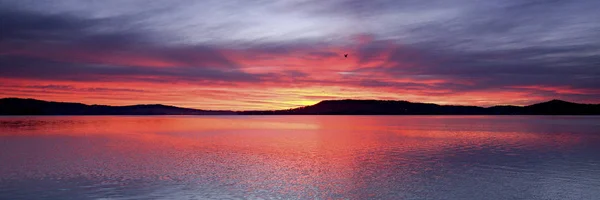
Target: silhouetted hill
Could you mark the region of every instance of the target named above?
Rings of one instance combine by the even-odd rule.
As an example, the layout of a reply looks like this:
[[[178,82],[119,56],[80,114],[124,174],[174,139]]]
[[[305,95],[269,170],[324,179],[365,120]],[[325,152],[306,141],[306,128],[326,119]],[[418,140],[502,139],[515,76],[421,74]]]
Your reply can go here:
[[[600,104],[581,104],[575,103],[559,100],[551,100],[551,101],[525,106],[524,109],[526,114],[554,115],[566,115],[571,114],[592,115],[596,115],[600,114]]]
[[[252,111],[240,112],[241,114],[272,115],[356,115],[600,115],[600,104],[580,104],[557,100],[532,105],[523,107],[519,106],[495,106],[487,108],[475,106],[447,105],[440,105],[428,103],[414,103],[406,101],[356,100],[326,100],[313,105],[288,110],[268,111]]]
[[[245,115],[600,115],[600,104],[581,104],[556,100],[525,106],[515,106],[505,105],[486,108],[475,106],[447,105],[440,105],[429,103],[416,103],[405,101],[375,100],[325,100],[314,105],[285,110],[263,111],[210,111],[169,106],[156,104],[148,105],[115,106],[99,105],[89,105],[78,103],[52,102],[33,99],[9,98],[0,99],[0,115],[221,115],[225,114],[234,115],[238,114]]]
[[[485,109],[480,107],[472,106],[443,106],[427,103],[413,103],[406,101],[391,101],[369,100],[325,100],[314,105],[287,110],[277,111],[271,111],[271,114],[313,114],[336,115],[353,115],[357,114],[374,115],[422,114],[485,114]]]
[[[112,106],[100,105],[89,105],[78,103],[54,102],[31,99],[9,98],[0,99],[0,115],[200,115],[223,114],[235,114],[235,112],[223,111],[209,111],[185,108],[155,104],[151,105]]]
[[[487,112],[492,115],[514,115],[525,114],[523,107],[518,106],[504,105],[502,106],[495,106],[487,108],[486,111]]]

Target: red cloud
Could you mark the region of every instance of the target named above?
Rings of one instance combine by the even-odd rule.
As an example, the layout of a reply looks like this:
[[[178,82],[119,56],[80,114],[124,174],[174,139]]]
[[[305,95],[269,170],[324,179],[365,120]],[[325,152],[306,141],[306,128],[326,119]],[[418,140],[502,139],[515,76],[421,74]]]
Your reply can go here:
[[[488,106],[498,104],[513,104],[522,105],[554,98],[543,92],[552,91],[564,95],[598,95],[600,91],[570,87],[526,86],[513,86],[490,89],[477,89],[478,85],[486,83],[479,79],[438,75],[414,74],[425,69],[431,69],[430,63],[442,62],[436,59],[426,63],[426,56],[389,41],[376,41],[372,35],[358,35],[353,39],[360,44],[356,46],[310,45],[290,45],[278,48],[256,47],[241,49],[194,47],[132,47],[124,49],[112,48],[96,48],[92,46],[34,45],[8,48],[9,46],[0,47],[1,58],[18,56],[65,63],[83,67],[87,64],[104,64],[108,68],[116,66],[136,66],[135,70],[106,71],[102,69],[101,79],[96,79],[99,75],[80,70],[72,72],[61,71],[82,79],[73,80],[61,79],[62,76],[35,79],[22,73],[18,76],[12,72],[21,72],[16,68],[0,70],[1,89],[0,96],[39,98],[49,100],[118,105],[146,103],[158,103],[205,109],[231,109],[235,110],[282,109],[312,104],[324,99],[344,99],[349,98],[372,99],[394,99],[445,104],[467,104]],[[51,66],[40,64],[31,69],[43,69]],[[178,71],[156,70],[165,68]],[[212,68],[205,71],[197,71],[205,68]],[[349,54],[348,58],[343,57],[345,53]],[[235,74],[228,73],[238,70]],[[37,73],[32,70],[27,73]]]

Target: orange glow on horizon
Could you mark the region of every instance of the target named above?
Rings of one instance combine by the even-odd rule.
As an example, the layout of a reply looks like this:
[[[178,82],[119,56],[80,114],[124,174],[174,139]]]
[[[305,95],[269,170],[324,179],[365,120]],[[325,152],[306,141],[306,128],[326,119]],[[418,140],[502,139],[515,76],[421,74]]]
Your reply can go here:
[[[148,50],[118,52],[65,48],[46,54],[35,49],[48,49],[53,47],[41,45],[25,47],[18,50],[2,50],[3,55],[26,56],[76,63],[123,66],[136,66],[138,71],[161,69],[184,70],[178,74],[185,75],[185,70],[195,70],[202,67],[188,67],[192,66],[204,66],[211,69],[238,73],[231,75],[224,75],[224,79],[209,79],[191,76],[183,79],[173,75],[157,73],[124,75],[100,74],[88,75],[90,79],[74,80],[62,80],[45,77],[37,78],[0,78],[0,97],[32,98],[51,101],[74,102],[89,104],[123,105],[142,104],[162,104],[208,110],[268,110],[285,109],[311,105],[323,100],[351,99],[404,100],[415,102],[461,105],[489,106],[510,104],[515,105],[527,105],[557,98],[585,103],[598,103],[598,100],[583,97],[576,99],[568,99],[569,95],[592,95],[600,93],[596,90],[536,85],[509,86],[500,88],[464,89],[477,86],[477,80],[450,78],[430,75],[392,74],[384,70],[394,67],[405,69],[416,69],[428,67],[408,61],[404,63],[394,63],[390,61],[392,52],[402,47],[393,43],[380,44],[377,54],[366,56],[361,54],[358,48],[375,43],[373,37],[366,35],[358,35],[354,39],[358,45],[349,47],[335,46],[327,46],[321,49],[299,48],[287,53],[262,52],[249,49],[242,50],[221,49],[217,52],[222,58],[206,56],[189,49],[177,49],[177,54],[190,59],[183,61],[160,57],[159,53]],[[346,53],[350,54],[347,59],[342,56]],[[238,81],[236,76],[240,76],[243,81]],[[449,84],[458,88],[447,87]],[[244,76],[252,78],[243,80]]]

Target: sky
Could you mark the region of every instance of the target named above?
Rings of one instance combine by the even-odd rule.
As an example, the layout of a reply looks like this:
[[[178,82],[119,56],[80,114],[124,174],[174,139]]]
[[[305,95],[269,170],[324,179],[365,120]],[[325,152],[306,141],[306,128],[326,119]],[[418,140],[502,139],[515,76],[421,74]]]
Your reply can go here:
[[[600,0],[368,0],[84,0],[0,0],[0,97],[14,97],[108,105],[163,104],[210,110],[248,110],[293,108],[332,99],[374,99],[485,106],[500,105],[525,105],[556,99],[585,103],[600,103],[600,19]]]

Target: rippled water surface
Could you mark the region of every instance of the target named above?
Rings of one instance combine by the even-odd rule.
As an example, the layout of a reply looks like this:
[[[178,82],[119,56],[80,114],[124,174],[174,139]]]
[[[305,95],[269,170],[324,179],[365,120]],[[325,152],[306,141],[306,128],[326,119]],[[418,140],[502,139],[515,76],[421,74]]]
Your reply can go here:
[[[478,199],[600,199],[600,117],[542,116],[197,116],[84,116],[68,117],[0,117],[0,199]]]

